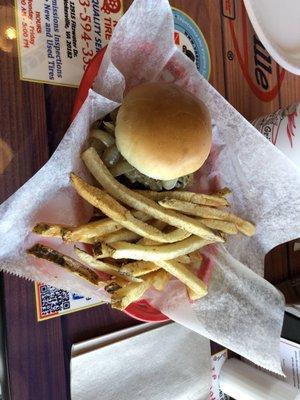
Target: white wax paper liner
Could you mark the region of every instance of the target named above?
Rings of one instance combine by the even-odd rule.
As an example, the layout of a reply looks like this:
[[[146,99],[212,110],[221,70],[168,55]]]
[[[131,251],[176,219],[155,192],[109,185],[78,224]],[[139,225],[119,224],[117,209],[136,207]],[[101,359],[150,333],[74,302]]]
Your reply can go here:
[[[2,205],[0,209],[0,231],[1,243],[0,252],[1,268],[6,271],[61,288],[107,299],[102,291],[50,263],[35,261],[25,255],[25,249],[38,240],[37,236],[28,233],[35,223],[41,221],[76,224],[87,220],[91,212],[76,195],[69,182],[69,172],[74,171],[85,177],[86,171],[78,155],[85,146],[90,124],[116,107],[122,102],[124,92],[137,84],[148,81],[169,81],[185,87],[204,101],[209,109],[215,125],[213,139],[218,156],[210,171],[208,163],[204,169],[208,180],[217,177],[234,191],[231,200],[233,211],[257,224],[257,233],[252,239],[239,235],[230,238],[225,246],[227,250],[220,248],[215,261],[215,270],[209,288],[209,295],[192,306],[188,304],[180,282],[172,281],[159,302],[156,293],[149,300],[159,304],[163,312],[192,329],[230,348],[260,365],[277,373],[281,373],[279,358],[279,339],[284,307],[282,296],[269,284],[248,269],[250,268],[262,276],[264,255],[277,244],[300,237],[300,176],[293,164],[261,135],[202,78],[191,61],[178,51],[173,43],[173,19],[170,7],[166,0],[136,0],[115,29],[94,86],[97,93],[90,91],[89,96],[52,158],[32,179]],[[55,241],[49,240],[55,247],[71,254],[73,250]]]

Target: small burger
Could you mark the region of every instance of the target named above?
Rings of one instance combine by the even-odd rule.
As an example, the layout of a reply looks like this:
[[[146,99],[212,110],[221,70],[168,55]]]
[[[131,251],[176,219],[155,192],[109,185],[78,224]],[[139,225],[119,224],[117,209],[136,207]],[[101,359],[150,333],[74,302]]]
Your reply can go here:
[[[144,187],[153,190],[170,190],[174,188],[185,188],[191,180],[194,172],[200,168],[207,158],[210,151],[212,138],[211,119],[206,106],[191,93],[174,84],[162,83],[146,83],[135,87],[129,91],[117,113],[115,120],[115,139],[114,150],[119,155],[112,158],[118,161],[112,166],[111,171],[115,176],[122,176],[133,184],[140,184]],[[104,154],[104,160],[108,158]],[[111,164],[109,159],[107,164]]]

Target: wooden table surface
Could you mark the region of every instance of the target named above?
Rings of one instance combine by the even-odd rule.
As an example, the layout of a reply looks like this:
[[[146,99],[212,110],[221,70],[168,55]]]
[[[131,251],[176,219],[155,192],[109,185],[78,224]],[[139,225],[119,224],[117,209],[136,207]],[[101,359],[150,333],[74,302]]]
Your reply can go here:
[[[105,305],[99,306],[72,314],[38,323],[36,316],[34,290],[33,283],[4,273],[2,277],[2,303],[9,390],[12,399],[33,400],[64,400],[69,398],[69,373],[70,347],[74,343],[139,323]],[[210,82],[222,94],[249,120],[276,110],[281,107],[300,99],[300,78],[283,71],[266,54],[264,58],[268,65],[264,70],[267,83],[263,89],[255,80],[255,70],[258,66],[255,57],[255,36],[242,6],[242,1],[196,0],[172,0],[171,4],[191,16],[201,29],[208,44],[211,57],[211,71]],[[1,145],[0,152],[0,201],[3,201],[31,177],[48,159],[56,148],[68,126],[76,89],[24,82],[19,80],[18,62],[15,42],[10,51],[0,50],[0,110],[1,116],[0,137],[12,150],[14,158],[5,166],[6,158]],[[265,277],[273,283],[300,273],[300,256],[294,253],[292,243],[279,246],[266,256]],[[15,27],[15,20],[12,0],[1,0],[0,5],[0,23]],[[131,1],[125,1],[126,8]]]

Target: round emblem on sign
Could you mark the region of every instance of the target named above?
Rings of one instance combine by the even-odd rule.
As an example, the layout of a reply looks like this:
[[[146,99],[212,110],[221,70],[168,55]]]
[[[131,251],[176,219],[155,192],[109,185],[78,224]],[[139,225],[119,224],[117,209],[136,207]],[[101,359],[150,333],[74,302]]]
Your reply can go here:
[[[211,66],[209,50],[205,39],[201,31],[194,21],[185,13],[175,8],[172,8],[173,15],[175,28],[174,37],[175,43],[180,50],[195,63],[198,70],[206,79],[209,79]]]

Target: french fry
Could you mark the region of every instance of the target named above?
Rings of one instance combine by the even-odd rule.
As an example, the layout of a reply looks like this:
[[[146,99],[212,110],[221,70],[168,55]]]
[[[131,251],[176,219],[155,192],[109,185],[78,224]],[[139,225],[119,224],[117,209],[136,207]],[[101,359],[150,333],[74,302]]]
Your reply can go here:
[[[120,241],[124,241],[131,242],[140,239],[140,235],[127,229],[123,228],[123,229],[113,232],[108,235],[103,237],[103,239],[106,243],[110,243]]]
[[[127,286],[130,282],[140,282],[144,281],[142,279],[133,281],[129,281],[123,277],[119,276],[114,276],[113,281],[116,283],[121,287]]]
[[[121,276],[114,276],[109,283],[114,284],[119,286],[119,288],[127,286],[131,282],[143,282],[143,280],[141,279],[138,281],[129,281],[123,277]],[[106,291],[106,286],[105,289]],[[114,289],[117,290],[119,289]]]
[[[176,261],[180,262],[184,264],[190,264],[191,261],[189,255],[183,255],[178,257],[177,256]]]
[[[134,215],[127,209],[121,205],[118,201],[102,190],[90,185],[79,177],[72,173],[70,177],[73,187],[77,190],[78,194],[95,207],[96,207],[103,211],[106,215],[126,228],[138,234],[138,235],[162,242],[170,243],[187,238],[191,233],[179,229],[168,233],[164,233],[152,226],[134,217]]]
[[[148,279],[140,283],[132,283],[113,292],[111,296],[111,304],[112,308],[115,308],[120,310],[124,310],[128,305],[137,300],[145,293],[145,291],[151,287],[153,279]]]
[[[76,247],[75,246],[74,250],[76,254],[80,259],[82,261],[87,265],[92,268],[110,275],[124,279],[124,274],[120,274],[120,268],[112,264],[109,264],[100,260],[95,259],[94,257],[82,250]],[[140,282],[143,280],[136,278],[128,273],[126,276],[127,280],[138,282]]]
[[[145,238],[141,238],[137,243],[138,244],[148,246],[157,246],[162,245],[162,243],[148,239]],[[189,255],[184,255],[177,257],[177,259],[176,260],[185,264],[189,264],[191,260],[190,259]]]
[[[203,261],[203,256],[198,252],[194,252],[189,255],[190,261],[189,269],[197,276],[199,269],[200,268]],[[187,287],[187,291],[190,299],[193,301],[197,300],[202,297],[202,295],[192,290],[191,288]]]
[[[182,230],[192,233],[207,240],[211,240],[221,242],[225,241],[220,236],[205,226],[198,220],[180,214],[171,210],[167,210],[162,207],[152,200],[147,198],[139,193],[133,191],[127,188],[116,180],[110,173],[100,158],[95,150],[91,147],[82,154],[82,158],[90,172],[106,191],[117,199],[133,208],[144,212],[150,215],[154,218],[159,219]],[[148,237],[151,239],[156,240],[158,239]]]
[[[156,241],[146,238],[141,238],[138,242],[139,244],[148,245],[158,245],[163,243]],[[151,225],[156,227],[157,229],[162,230],[168,225],[164,222],[159,220],[155,220],[153,223],[150,223]]]
[[[122,288],[123,286],[118,284],[118,283],[113,281],[109,281],[105,287],[105,290],[109,293],[111,294],[112,293]]]
[[[128,259],[150,261],[157,261],[174,259],[180,256],[188,254],[205,246],[213,242],[205,240],[196,236],[192,236],[177,243],[158,245],[160,246],[148,246],[123,242],[117,242],[108,244],[103,242],[101,242],[94,246],[94,254],[96,258],[101,257],[99,258],[111,257],[115,259],[121,259],[123,258]]]
[[[131,277],[140,277],[154,271],[158,270],[160,267],[156,264],[152,262],[146,261],[137,261],[135,262],[131,262],[124,265],[119,269],[120,274],[123,275],[128,275]],[[184,261],[188,260],[189,261],[184,263],[189,263],[190,259],[187,255],[187,260],[185,258]],[[181,257],[177,257],[176,261],[180,262]],[[186,256],[182,256],[182,258],[184,257]]]
[[[122,288],[113,292],[111,296],[111,306],[120,310],[124,310],[128,305],[137,300],[144,294],[146,290],[152,286],[162,287],[162,283],[165,282],[166,278],[165,271],[159,270],[148,274],[144,276],[142,283],[137,283],[133,282]]]
[[[55,237],[64,238],[64,237],[72,228],[73,227],[68,227],[63,225],[47,223],[43,222],[44,223],[39,223],[35,225],[32,231],[37,234],[41,235],[45,237]]]
[[[109,218],[105,218],[98,221],[93,221],[75,228],[73,230],[69,231],[64,235],[64,239],[73,242],[93,243],[100,237],[104,236],[117,231],[123,228],[120,224]],[[133,211],[132,213],[135,218],[139,219],[144,222],[152,218],[148,215],[139,211]]]
[[[119,289],[128,285],[129,283],[129,281],[121,277],[115,277],[109,281],[106,282],[105,290],[109,293],[112,293]],[[142,283],[142,280],[141,281]]]
[[[167,261],[157,261],[156,264],[163,268],[172,275],[174,276],[187,286],[187,287],[191,289],[196,296],[203,297],[207,294],[207,285],[203,282],[196,276],[184,265],[173,260]]]
[[[144,238],[143,238],[138,241],[138,244],[149,246],[157,245],[158,246],[163,244],[163,243],[155,241],[150,239]]]
[[[116,223],[112,220],[107,218],[100,221],[94,221],[73,230],[62,225],[42,223],[37,224],[33,229],[33,232],[45,237],[58,237],[67,241],[76,242],[88,243],[92,244],[100,238],[103,238],[107,243],[119,241],[132,241],[137,240],[141,237],[137,234],[124,228],[122,230],[122,225]],[[108,231],[113,230],[112,233]]]
[[[188,295],[189,295],[190,300],[194,301],[199,299],[203,297],[204,297],[202,293],[193,291],[191,288],[187,287],[186,287]]]
[[[134,262],[131,262],[124,265],[119,269],[120,274],[129,275],[129,276],[138,277],[142,276],[154,271],[158,270],[160,267],[156,265],[156,264],[152,262],[142,261],[138,261]]]
[[[117,266],[103,262],[104,261],[97,260],[91,255],[75,246],[74,250],[76,254],[80,259],[82,261],[92,268],[108,274],[113,275],[118,274],[119,270]]]
[[[105,218],[98,221],[94,221],[80,226],[65,234],[64,238],[68,241],[75,242],[89,243],[93,243],[95,237],[103,236],[118,230],[122,228],[122,226],[109,218]]]
[[[129,242],[138,240],[138,243],[142,244],[144,240],[147,241],[155,243],[162,244],[161,242],[153,241],[150,239],[145,238],[141,238],[140,235],[137,234],[127,229],[123,228],[123,229],[119,230],[101,238],[101,240],[105,241],[106,243],[110,243],[120,241],[125,241]],[[162,230],[166,225],[163,221],[155,220],[155,221],[151,223],[151,221],[149,224],[154,227],[160,230]],[[132,213],[140,213],[142,212],[136,211]],[[180,231],[180,235],[181,237],[181,233]]]
[[[170,279],[171,275],[165,270],[163,269],[161,269],[156,272],[156,277],[153,282],[153,286],[155,289],[159,291],[163,291],[166,285]]]
[[[110,264],[106,262],[95,259],[93,256],[75,246],[74,249],[75,252],[78,257],[82,261],[91,268],[95,269],[98,271],[104,272],[107,274],[120,277],[120,278],[124,278],[122,274],[120,274],[119,269],[116,265]],[[140,282],[140,280],[136,279],[134,279],[128,275],[128,280],[131,280]]]
[[[151,243],[156,244],[162,244],[161,242],[150,240],[152,239],[142,238],[137,234],[127,229],[123,228],[123,229],[119,230],[101,238],[101,240],[105,241],[106,243],[110,243],[120,241],[125,241],[129,242],[138,240],[138,243],[143,244],[147,244],[148,240],[150,245]],[[149,224],[152,226],[160,230],[161,230],[167,225],[162,221],[157,220]],[[133,214],[137,213],[141,213],[138,211],[134,211]],[[179,232],[179,236],[181,237],[181,232]],[[146,243],[143,242],[145,241]]]
[[[144,238],[143,238],[139,240],[138,243],[139,244],[148,246],[153,245],[162,245],[163,243],[155,241],[150,239]]]
[[[141,238],[138,242],[139,244],[148,245],[159,245],[163,243],[156,241],[146,238]],[[162,230],[166,227],[167,224],[165,222],[158,220],[156,220],[151,224],[157,228],[157,229]]]
[[[163,243],[155,241],[150,239],[144,238],[141,239],[136,243],[148,246],[152,246],[156,245],[154,246],[162,245]]]
[[[203,219],[202,222],[205,225],[212,229],[213,229],[229,234],[237,234],[238,232],[238,230],[235,224],[234,223],[220,220],[212,219]]]
[[[232,213],[211,207],[203,206],[198,205],[174,199],[167,199],[159,201],[160,205],[168,209],[172,209],[183,212],[188,214],[206,219],[213,219],[226,221],[234,223],[239,231],[243,233],[248,236],[252,236],[255,232],[255,228],[253,224],[239,217]]]
[[[228,206],[228,202],[226,198],[213,194],[210,195],[206,194],[201,194],[185,191],[165,191],[159,192],[144,190],[137,190],[136,192],[149,198],[155,201],[166,199],[164,198],[175,199],[190,202],[196,204],[206,205],[208,206],[221,207]]]
[[[195,251],[195,252],[189,254],[189,258],[190,262],[191,265],[195,265],[195,267],[197,270],[197,272],[203,262],[203,258],[202,254],[199,253],[199,251]]]
[[[100,286],[104,286],[105,282],[101,281],[98,275],[95,271],[90,268],[83,265],[76,260],[68,256],[64,255],[57,251],[51,248],[38,243],[31,248],[27,250],[27,254],[28,253],[35,256],[35,257],[43,259],[56,264],[63,268],[68,270],[76,274],[85,279],[91,283]]]
[[[143,238],[138,241],[137,244],[148,246],[159,246],[163,244],[152,240]],[[190,263],[190,259],[188,255],[184,255],[177,257],[176,260],[185,264],[189,264]]]
[[[131,276],[140,277],[142,276],[144,280],[145,274],[147,277],[149,273],[157,271],[161,268],[154,263],[151,262],[139,261],[136,262],[132,262],[125,265],[120,268],[120,272],[125,274],[125,277],[128,272]],[[164,289],[164,287],[170,278],[169,274],[164,270],[160,270],[159,273],[153,283],[153,285],[156,289],[160,291]]]
[[[150,224],[160,230],[164,230],[167,225],[164,221],[159,220],[155,220],[152,222],[150,222]]]

